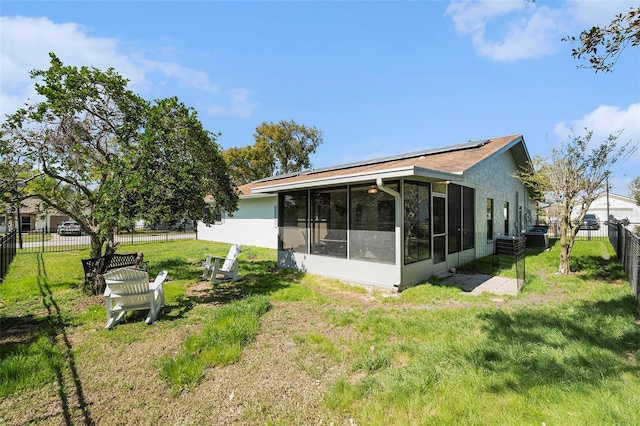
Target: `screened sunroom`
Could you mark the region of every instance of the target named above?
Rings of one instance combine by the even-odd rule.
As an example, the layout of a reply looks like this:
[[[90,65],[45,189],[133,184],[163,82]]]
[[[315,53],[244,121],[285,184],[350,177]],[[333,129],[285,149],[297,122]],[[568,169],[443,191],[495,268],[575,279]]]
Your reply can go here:
[[[535,204],[528,189],[513,174],[530,160],[522,135],[513,135],[344,165],[274,177],[250,183],[242,187],[245,203],[253,197],[273,196],[279,266],[297,268],[304,271],[348,281],[392,288],[401,288],[420,282],[477,258],[492,254],[495,239],[502,234],[517,235],[530,225]],[[246,218],[243,227],[247,228],[249,224]]]

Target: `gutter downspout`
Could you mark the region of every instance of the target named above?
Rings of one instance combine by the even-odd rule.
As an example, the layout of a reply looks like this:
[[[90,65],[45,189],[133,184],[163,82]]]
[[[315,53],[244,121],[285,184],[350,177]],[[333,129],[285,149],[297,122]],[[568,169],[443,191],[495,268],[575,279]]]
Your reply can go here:
[[[384,192],[394,197],[395,201],[395,248],[395,263],[397,266],[398,276],[394,286],[399,288],[402,283],[402,219],[401,196],[399,192],[385,186],[381,177],[377,177],[376,182],[376,186]]]

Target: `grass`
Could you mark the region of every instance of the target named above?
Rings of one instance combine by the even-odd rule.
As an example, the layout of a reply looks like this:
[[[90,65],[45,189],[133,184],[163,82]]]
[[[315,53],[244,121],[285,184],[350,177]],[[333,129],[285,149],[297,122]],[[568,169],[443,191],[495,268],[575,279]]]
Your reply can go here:
[[[245,299],[231,303],[215,311],[213,317],[199,333],[189,336],[181,346],[178,355],[171,357],[166,357],[163,361],[161,376],[171,384],[174,393],[178,393],[186,389],[190,389],[203,375],[206,368],[218,365],[224,366],[235,362],[240,358],[242,350],[254,337],[258,331],[259,325],[258,321],[260,316],[265,313],[269,306],[268,299],[264,296],[252,296]]]
[[[240,256],[242,281],[217,286],[197,281],[205,254],[225,255],[229,245],[197,241],[182,241],[136,246],[150,263],[152,274],[168,269],[167,302],[157,322],[150,326],[144,325],[144,313],[131,313],[112,330],[104,330],[105,315],[101,297],[88,297],[80,288],[83,278],[80,260],[86,252],[50,253],[17,256],[5,281],[0,286],[0,424],[152,423],[191,424],[463,424],[640,424],[640,331],[638,305],[611,246],[605,241],[579,241],[574,248],[571,277],[556,275],[559,248],[554,244],[549,251],[527,251],[527,281],[519,296],[497,298],[493,295],[470,296],[435,279],[394,295],[296,271],[275,269],[275,251],[246,246]]]

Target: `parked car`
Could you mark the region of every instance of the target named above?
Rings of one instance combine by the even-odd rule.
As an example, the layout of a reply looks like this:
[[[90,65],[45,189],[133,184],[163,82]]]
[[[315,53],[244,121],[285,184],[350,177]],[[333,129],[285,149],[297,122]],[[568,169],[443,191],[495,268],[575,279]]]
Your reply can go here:
[[[586,214],[579,228],[581,230],[599,230],[600,226],[598,217],[594,214]]]
[[[76,222],[72,221],[64,221],[59,225],[57,229],[57,233],[62,236],[65,235],[81,235],[81,229],[80,225]]]

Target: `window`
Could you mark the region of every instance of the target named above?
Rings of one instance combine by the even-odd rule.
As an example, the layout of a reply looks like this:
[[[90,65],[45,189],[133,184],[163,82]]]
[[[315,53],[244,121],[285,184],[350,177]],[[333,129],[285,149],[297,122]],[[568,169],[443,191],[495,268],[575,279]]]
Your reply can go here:
[[[395,199],[391,195],[379,190],[375,193],[368,193],[369,185],[363,186],[351,186],[350,192],[349,258],[371,261],[381,263],[395,263]],[[398,192],[398,183],[389,183],[385,185]]]
[[[430,219],[430,189],[428,184],[404,182],[404,242],[405,246],[404,253],[404,263],[407,264],[431,258],[431,247],[430,240],[431,236]]]
[[[493,226],[493,199],[487,198],[486,205],[486,209],[487,231],[487,240],[493,240],[493,233],[494,235]]]
[[[504,219],[504,235],[509,235],[509,202],[505,201],[504,204],[504,213],[503,211]]]
[[[447,184],[443,182],[435,182],[431,184],[432,191],[433,193],[437,193],[446,194],[447,192]]]
[[[475,244],[475,190],[472,188],[463,187],[463,194],[463,250],[474,248]]]
[[[302,253],[308,253],[308,232],[307,228],[308,204],[308,198],[307,191],[296,191],[298,192],[283,193],[279,195],[278,201],[279,215],[279,249]]]
[[[461,249],[462,225],[462,188],[460,185],[450,184],[448,190],[447,199],[448,221],[448,254],[459,252]]]
[[[312,234],[311,245],[311,253],[343,258],[347,257],[347,187],[320,189],[311,191],[312,208],[311,229]]]

